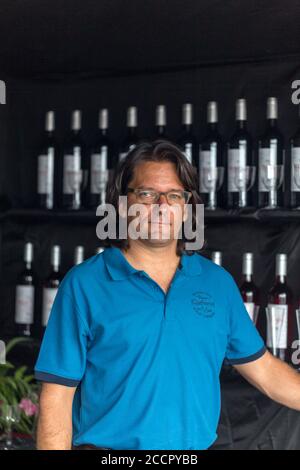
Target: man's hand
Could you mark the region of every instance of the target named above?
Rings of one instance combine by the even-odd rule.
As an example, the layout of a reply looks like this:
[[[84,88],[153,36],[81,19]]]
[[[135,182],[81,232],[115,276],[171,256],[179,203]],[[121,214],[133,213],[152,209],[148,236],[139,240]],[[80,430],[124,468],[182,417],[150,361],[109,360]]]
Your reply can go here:
[[[52,383],[43,383],[39,403],[39,411],[37,433],[37,450],[71,450],[72,444],[72,407],[73,399],[76,388]]]
[[[235,369],[250,383],[272,399],[290,408],[300,411],[300,374],[286,363],[273,356],[270,352],[266,351],[259,359],[240,365],[234,365]]]

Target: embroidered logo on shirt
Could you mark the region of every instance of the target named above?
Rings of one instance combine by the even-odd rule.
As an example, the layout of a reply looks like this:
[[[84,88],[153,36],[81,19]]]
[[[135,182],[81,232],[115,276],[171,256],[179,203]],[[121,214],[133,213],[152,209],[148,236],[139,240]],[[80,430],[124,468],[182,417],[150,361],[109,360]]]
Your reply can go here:
[[[215,313],[215,304],[213,299],[210,294],[209,294],[205,292],[197,291],[192,294],[192,298],[191,300],[193,307],[194,311],[199,315],[206,317],[212,317]]]

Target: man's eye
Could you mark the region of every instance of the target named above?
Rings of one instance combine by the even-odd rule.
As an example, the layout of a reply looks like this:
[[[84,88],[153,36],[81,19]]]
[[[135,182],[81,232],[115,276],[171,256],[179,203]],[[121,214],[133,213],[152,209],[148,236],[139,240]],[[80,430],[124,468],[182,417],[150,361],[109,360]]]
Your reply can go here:
[[[178,193],[169,193],[169,197],[172,197],[170,198],[175,200],[178,199],[178,200],[182,198],[182,195]]]
[[[153,193],[149,191],[142,191],[138,194],[142,197],[152,197],[153,195]]]

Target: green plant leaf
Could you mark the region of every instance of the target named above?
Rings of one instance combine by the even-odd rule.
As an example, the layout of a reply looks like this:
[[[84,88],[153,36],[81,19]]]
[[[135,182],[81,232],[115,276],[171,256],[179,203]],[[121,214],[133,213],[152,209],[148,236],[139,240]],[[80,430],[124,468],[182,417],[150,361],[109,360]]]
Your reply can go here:
[[[27,369],[27,366],[22,366],[18,368],[15,373],[14,376],[16,380],[18,379],[22,379]]]
[[[30,338],[20,337],[15,337],[6,344],[6,354],[7,354],[16,346],[14,345],[24,342],[32,341],[31,340]]]

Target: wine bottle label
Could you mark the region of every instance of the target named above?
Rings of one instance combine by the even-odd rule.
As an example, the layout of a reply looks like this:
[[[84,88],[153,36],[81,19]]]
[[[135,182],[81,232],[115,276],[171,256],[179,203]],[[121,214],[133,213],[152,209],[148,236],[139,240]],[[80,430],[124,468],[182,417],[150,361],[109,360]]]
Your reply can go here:
[[[200,170],[199,189],[201,193],[209,193],[211,186],[211,182],[213,178],[216,178],[217,156],[217,144],[212,142],[210,150],[200,151],[199,168]]]
[[[106,145],[101,148],[101,153],[93,154],[91,156],[91,175],[90,190],[92,194],[98,194],[105,189],[108,179],[107,159],[108,149]]]
[[[288,316],[288,306],[286,305],[268,304],[267,325],[267,346],[271,348],[274,347],[281,349],[286,349],[287,347]]]
[[[247,141],[241,141],[238,149],[228,149],[228,192],[236,192],[245,191],[247,186],[246,163],[247,155],[246,157],[247,149]]]
[[[54,174],[54,148],[48,148],[48,154],[44,155],[39,155],[38,160],[38,189],[37,187],[38,194],[45,195],[45,194],[49,195],[53,194]]]
[[[15,316],[15,322],[18,324],[33,324],[34,310],[34,286],[28,286],[18,285],[16,288]]]
[[[42,317],[42,326],[46,327],[48,322],[52,307],[58,288],[51,288],[45,287],[43,290],[43,296]]]
[[[255,325],[256,323],[257,318],[258,314],[258,311],[259,307],[253,302],[244,302],[245,307],[248,313],[250,318],[253,322]]]
[[[74,147],[74,153],[70,155],[64,155],[64,159],[63,182],[63,194],[73,194],[80,191],[81,184],[82,180],[81,165],[81,151],[80,147]]]
[[[291,191],[296,192],[300,192],[300,147],[293,147],[291,151]]]
[[[192,160],[192,143],[186,143],[184,146],[184,152],[187,159],[191,164],[193,163]]]
[[[277,164],[277,139],[270,139],[270,147],[266,148],[259,148],[259,179],[258,184],[260,192],[269,192],[271,188],[270,189],[270,185],[274,187],[274,180],[277,180],[276,175],[274,168]]]

